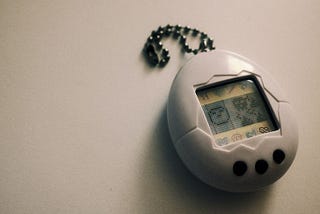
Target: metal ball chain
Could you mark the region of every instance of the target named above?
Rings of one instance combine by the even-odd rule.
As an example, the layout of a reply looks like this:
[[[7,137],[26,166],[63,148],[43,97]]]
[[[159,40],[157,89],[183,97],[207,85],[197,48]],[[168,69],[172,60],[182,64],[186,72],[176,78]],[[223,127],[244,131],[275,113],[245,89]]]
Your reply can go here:
[[[162,67],[166,65],[170,59],[169,53],[168,49],[164,48],[161,39],[172,36],[174,39],[178,40],[182,47],[182,51],[188,53],[198,54],[200,52],[205,52],[210,51],[215,49],[213,39],[209,37],[206,33],[200,31],[194,28],[191,28],[187,26],[183,27],[179,25],[171,26],[173,25],[167,25],[164,27],[159,27],[156,31],[152,31],[151,35],[148,38],[143,50],[145,56],[148,63],[153,67],[158,66]],[[196,37],[199,36],[200,40],[199,48],[195,49],[190,48],[186,40],[188,36]]]

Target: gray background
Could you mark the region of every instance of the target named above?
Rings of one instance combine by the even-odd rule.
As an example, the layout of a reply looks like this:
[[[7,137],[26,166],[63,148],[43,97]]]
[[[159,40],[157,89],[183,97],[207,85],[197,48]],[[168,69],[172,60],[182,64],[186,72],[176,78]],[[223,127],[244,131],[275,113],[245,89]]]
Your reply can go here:
[[[291,0],[275,1],[217,1],[213,0],[185,1],[150,1],[101,1],[97,0],[21,1],[0,0],[0,213],[235,213],[319,213],[320,181],[320,145],[319,141],[320,113],[320,66],[319,62],[320,52],[320,1],[295,1]],[[150,69],[143,60],[141,50],[145,41],[151,30],[168,23],[194,26],[214,36],[217,48],[233,51],[250,58],[266,68],[280,82],[295,109],[300,129],[300,144],[295,162],[286,175],[271,187],[258,192],[242,194],[223,193],[200,182],[188,172],[178,157],[171,143],[166,122],[165,108],[170,86],[179,67],[191,56],[180,55],[178,44],[169,41],[165,43],[172,57],[165,69]]]

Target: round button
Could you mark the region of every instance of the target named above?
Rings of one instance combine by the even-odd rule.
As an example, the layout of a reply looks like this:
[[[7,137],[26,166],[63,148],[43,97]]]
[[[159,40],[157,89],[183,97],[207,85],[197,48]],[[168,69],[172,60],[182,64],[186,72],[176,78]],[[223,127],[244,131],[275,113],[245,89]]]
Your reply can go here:
[[[236,161],[233,166],[233,171],[235,175],[240,176],[244,175],[247,170],[247,164],[243,161]]]
[[[285,158],[285,154],[282,150],[278,149],[274,151],[273,154],[273,160],[278,164],[279,164],[283,162]]]
[[[258,160],[255,165],[255,169],[258,174],[263,174],[267,171],[268,167],[268,163],[264,160]]]

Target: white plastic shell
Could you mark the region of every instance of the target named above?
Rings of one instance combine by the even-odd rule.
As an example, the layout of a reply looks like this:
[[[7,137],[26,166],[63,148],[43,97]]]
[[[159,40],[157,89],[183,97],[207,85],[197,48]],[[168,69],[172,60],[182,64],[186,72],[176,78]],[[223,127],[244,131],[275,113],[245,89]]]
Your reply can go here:
[[[232,192],[246,192],[256,190],[271,184],[283,176],[293,162],[297,150],[298,142],[298,130],[296,121],[290,105],[287,99],[278,86],[262,68],[246,58],[230,52],[220,50],[216,50],[209,53],[203,53],[194,57],[185,64],[177,75],[172,85],[167,106],[168,125],[172,140],[177,151],[180,157],[187,167],[193,174],[204,182],[216,188]],[[216,144],[195,92],[197,88],[210,84],[245,75],[252,75],[256,76],[268,99],[279,123],[280,129],[275,131],[249,138],[222,146]],[[233,171],[233,166],[236,161],[242,161],[246,163],[247,169],[245,173],[241,176],[237,176]],[[256,173],[255,166],[256,162],[262,159],[268,163],[268,170],[263,174]],[[279,164],[273,160],[273,152],[280,148],[285,154],[285,158],[283,162]]]

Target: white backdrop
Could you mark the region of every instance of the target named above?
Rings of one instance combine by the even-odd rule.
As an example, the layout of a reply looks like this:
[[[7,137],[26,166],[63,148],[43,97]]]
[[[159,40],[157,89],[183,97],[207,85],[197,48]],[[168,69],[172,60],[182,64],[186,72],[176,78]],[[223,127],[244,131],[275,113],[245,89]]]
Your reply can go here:
[[[319,1],[292,0],[274,1],[223,1],[209,0],[187,1],[158,1],[144,0],[136,1],[70,0],[48,1],[12,1],[0,0],[0,213],[223,213],[319,213],[320,205],[320,154],[319,132],[320,124],[320,62],[320,5]],[[196,27],[214,37],[217,48],[233,51],[252,59],[267,69],[276,78],[281,80],[283,88],[287,93],[296,112],[300,130],[300,144],[296,159],[288,173],[274,185],[259,192],[242,194],[234,194],[218,191],[202,183],[188,172],[178,157],[172,145],[167,126],[165,108],[170,86],[177,71],[189,56],[180,55],[178,44],[171,42],[165,43],[172,57],[165,69],[151,69],[145,65],[141,52],[144,42],[152,30],[168,23]]]

